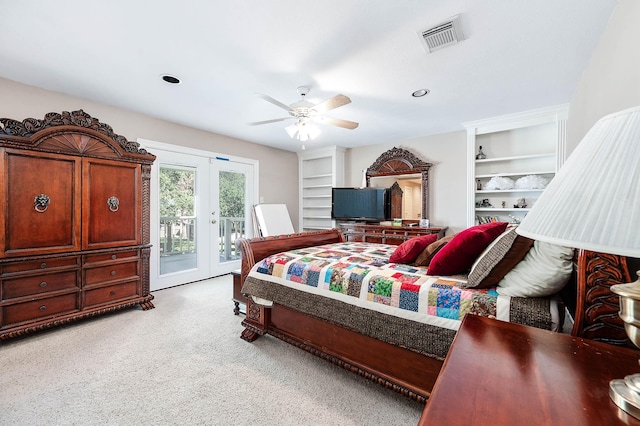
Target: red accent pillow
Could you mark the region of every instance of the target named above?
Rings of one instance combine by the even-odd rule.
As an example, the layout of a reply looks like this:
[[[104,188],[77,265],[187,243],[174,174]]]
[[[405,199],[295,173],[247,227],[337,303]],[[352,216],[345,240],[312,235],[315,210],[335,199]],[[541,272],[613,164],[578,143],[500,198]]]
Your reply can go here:
[[[480,225],[469,228],[459,233],[434,256],[429,265],[428,270],[428,275],[448,276],[467,273],[470,269],[474,262],[489,244],[504,232],[507,226],[507,222],[494,222]]]
[[[408,240],[399,245],[389,259],[389,262],[394,263],[401,263],[405,264],[412,263],[423,250],[437,239],[437,234],[429,234],[423,236],[415,237]]]

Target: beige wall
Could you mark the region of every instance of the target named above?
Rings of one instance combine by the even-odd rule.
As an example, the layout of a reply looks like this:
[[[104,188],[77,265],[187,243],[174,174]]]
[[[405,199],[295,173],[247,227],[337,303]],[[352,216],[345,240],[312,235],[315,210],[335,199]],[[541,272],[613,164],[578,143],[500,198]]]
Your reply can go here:
[[[0,78],[0,117],[4,117],[19,120],[26,118],[42,119],[47,112],[72,111],[82,109],[91,116],[111,126],[116,134],[122,135],[132,142],[139,138],[200,149],[222,154],[259,160],[259,195],[264,199],[264,203],[283,203],[287,205],[294,224],[298,224],[298,161],[296,153],[272,148],[220,135],[199,130],[125,110],[54,92],[41,89]],[[286,176],[282,171],[287,170]]]
[[[571,152],[597,120],[610,113],[640,105],[640,57],[638,44],[640,39],[640,0],[620,0],[584,73],[571,102],[567,127],[567,153]]]
[[[348,149],[346,156],[346,167],[345,186],[360,186],[362,181],[362,170],[367,168],[384,152],[394,147],[406,149],[424,161],[432,164],[429,175],[430,192],[428,218],[433,226],[448,226],[447,234],[458,232],[466,228],[466,196],[467,186],[466,163],[466,131],[461,131],[410,139],[398,142]]]

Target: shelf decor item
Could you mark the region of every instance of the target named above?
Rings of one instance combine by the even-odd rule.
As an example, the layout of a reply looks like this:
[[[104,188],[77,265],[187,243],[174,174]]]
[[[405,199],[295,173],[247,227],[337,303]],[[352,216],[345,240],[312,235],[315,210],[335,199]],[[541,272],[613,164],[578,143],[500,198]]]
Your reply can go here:
[[[482,146],[479,146],[479,150],[477,155],[476,156],[476,160],[483,160],[487,158],[483,151],[483,150]]]
[[[510,223],[519,224],[520,224],[522,219],[520,217],[510,214],[509,213],[509,218],[513,221]]]
[[[516,208],[525,208],[527,207],[526,200],[523,198],[519,198],[517,202],[513,207]]]
[[[491,190],[510,190],[514,188],[515,182],[511,179],[506,177],[498,176],[494,176],[485,184],[484,189]]]
[[[518,178],[515,182],[514,189],[524,189],[528,190],[539,189],[545,189],[548,183],[548,180],[542,176],[536,175],[528,175]]]
[[[640,106],[602,117],[587,134],[549,184],[515,232],[526,237],[563,246],[636,258],[640,256],[640,188],[637,184],[640,171]],[[620,317],[625,325],[625,331],[634,344],[640,348],[640,279],[633,283],[613,285],[609,289],[620,296]],[[640,419],[640,374],[634,374],[622,379],[611,380],[608,394],[618,406],[631,415]]]

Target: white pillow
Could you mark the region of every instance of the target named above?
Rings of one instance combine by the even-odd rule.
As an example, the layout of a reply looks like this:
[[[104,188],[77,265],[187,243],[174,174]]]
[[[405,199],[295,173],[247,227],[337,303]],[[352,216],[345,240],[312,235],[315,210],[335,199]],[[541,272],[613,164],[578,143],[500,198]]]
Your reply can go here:
[[[501,295],[515,297],[541,297],[551,295],[561,290],[570,278],[573,267],[573,249],[536,240],[524,259],[520,262],[498,283],[497,292]]]

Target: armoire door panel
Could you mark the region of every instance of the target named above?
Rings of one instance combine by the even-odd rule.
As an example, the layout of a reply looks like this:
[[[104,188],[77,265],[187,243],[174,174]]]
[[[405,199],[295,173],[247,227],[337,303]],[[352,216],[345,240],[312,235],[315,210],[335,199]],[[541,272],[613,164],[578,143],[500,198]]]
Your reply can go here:
[[[7,149],[4,156],[6,174],[5,179],[5,200],[11,200],[4,205],[2,221],[5,229],[5,238],[1,257],[60,252],[80,249],[81,226],[80,197],[81,164],[77,158],[41,153],[37,154],[31,153],[27,155],[22,151],[15,151]]]
[[[83,160],[84,175],[83,186],[83,248],[87,249],[139,244],[141,240],[141,208],[140,203],[141,195],[140,178],[141,168],[139,164],[118,162],[89,158]]]

